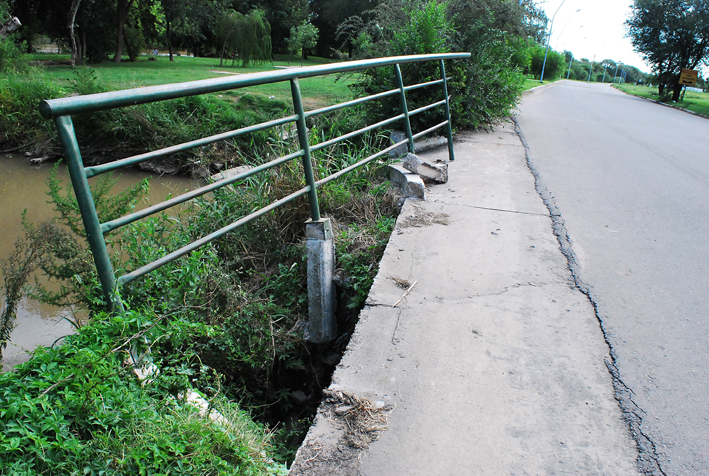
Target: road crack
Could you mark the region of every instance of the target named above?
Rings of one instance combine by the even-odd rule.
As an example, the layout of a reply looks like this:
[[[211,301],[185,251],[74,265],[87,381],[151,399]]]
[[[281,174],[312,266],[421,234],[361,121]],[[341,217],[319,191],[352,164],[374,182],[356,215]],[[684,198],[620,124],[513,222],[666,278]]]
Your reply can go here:
[[[572,276],[576,288],[587,297],[593,308],[605,341],[608,347],[610,358],[605,361],[606,366],[612,377],[614,389],[614,396],[619,405],[625,422],[638,447],[637,468],[642,474],[652,476],[668,476],[662,468],[656,445],[651,436],[644,432],[642,426],[645,413],[633,400],[635,393],[623,380],[618,365],[618,360],[614,348],[595,299],[589,285],[580,278],[579,267],[565,223],[552,193],[542,184],[542,180],[531,159],[529,146],[517,120],[513,117],[516,132],[524,147],[527,165],[535,180],[535,188],[550,213],[553,231],[559,243],[560,250],[567,260],[568,269]]]
[[[458,203],[452,203],[441,200],[436,203],[441,203],[445,205],[452,206],[457,206],[476,209],[491,211],[503,212],[508,213],[529,215],[538,216],[542,216],[546,217],[549,215],[540,213],[511,210],[486,207],[477,206]]]

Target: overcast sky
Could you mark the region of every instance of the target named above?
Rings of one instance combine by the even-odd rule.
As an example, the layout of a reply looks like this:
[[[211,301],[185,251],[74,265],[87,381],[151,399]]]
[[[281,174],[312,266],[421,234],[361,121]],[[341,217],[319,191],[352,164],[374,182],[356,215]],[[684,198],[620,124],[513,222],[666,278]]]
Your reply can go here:
[[[558,10],[553,25],[550,47],[560,52],[569,50],[578,58],[586,58],[598,61],[609,59],[634,66],[645,72],[650,72],[650,68],[633,49],[630,39],[625,37],[624,23],[630,13],[631,0],[564,0],[563,5],[561,0],[539,0],[538,4],[543,8],[550,20]]]

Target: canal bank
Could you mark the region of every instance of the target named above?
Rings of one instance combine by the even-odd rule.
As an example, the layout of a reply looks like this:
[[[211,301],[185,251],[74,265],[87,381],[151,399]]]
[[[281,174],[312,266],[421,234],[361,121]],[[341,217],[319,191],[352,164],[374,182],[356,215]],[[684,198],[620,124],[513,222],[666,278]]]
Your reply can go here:
[[[0,177],[0,224],[2,231],[0,238],[0,260],[7,259],[14,251],[15,241],[24,234],[22,215],[25,210],[27,223],[37,223],[57,216],[46,194],[48,177],[55,164],[51,161],[35,165],[30,163],[27,157],[14,154],[1,154],[0,159],[2,170]],[[42,303],[25,297],[18,306],[16,325],[7,348],[3,350],[2,371],[6,371],[29,358],[29,352],[38,345],[50,345],[62,337],[72,332],[74,328],[70,321],[80,321],[84,317],[80,310],[62,309]],[[146,203],[140,204],[138,208],[144,207],[151,203],[162,201],[169,194],[178,194],[193,187],[196,182],[189,178],[170,176],[152,178],[149,192]],[[138,170],[128,170],[116,176],[115,192],[119,192],[151,175]],[[64,185],[70,181],[65,166],[59,165],[58,178]],[[4,284],[0,275],[0,311],[5,305]]]

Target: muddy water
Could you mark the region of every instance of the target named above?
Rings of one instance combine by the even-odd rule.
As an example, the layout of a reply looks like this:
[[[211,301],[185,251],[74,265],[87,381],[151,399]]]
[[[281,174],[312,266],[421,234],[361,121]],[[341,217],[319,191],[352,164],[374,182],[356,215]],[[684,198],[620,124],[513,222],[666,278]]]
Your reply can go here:
[[[5,259],[13,253],[15,240],[23,234],[21,215],[24,209],[29,223],[37,223],[56,215],[48,201],[46,181],[54,164],[31,165],[25,157],[15,155],[1,154],[0,162],[0,259]],[[72,311],[41,304],[36,301],[24,298],[18,307],[16,325],[7,348],[3,350],[2,372],[27,360],[31,351],[38,345],[49,345],[72,332],[73,327],[65,317],[73,319]],[[177,195],[188,189],[195,187],[196,183],[190,179],[177,177],[156,177],[151,180],[150,193],[143,207],[164,200],[168,194]],[[118,192],[150,175],[136,170],[127,170],[116,176],[118,182],[113,189]],[[64,166],[60,166],[58,177],[65,183],[69,182],[68,172]],[[4,287],[0,274],[0,310],[4,309]]]

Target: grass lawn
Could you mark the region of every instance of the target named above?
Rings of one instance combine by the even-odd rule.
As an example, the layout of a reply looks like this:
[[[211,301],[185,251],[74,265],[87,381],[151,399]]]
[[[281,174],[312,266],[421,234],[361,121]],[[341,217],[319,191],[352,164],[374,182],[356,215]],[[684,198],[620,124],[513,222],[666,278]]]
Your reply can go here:
[[[691,91],[687,91],[684,98],[684,101],[675,103],[669,100],[663,102],[680,108],[687,109],[705,115],[709,116],[709,93],[702,93]],[[625,84],[613,86],[631,95],[653,99],[660,101],[657,89],[644,86]]]
[[[523,91],[526,91],[535,87],[541,86],[544,85],[557,81],[559,79],[550,81],[546,80],[541,83],[540,82],[539,80],[526,78],[523,84]]]
[[[116,90],[163,84],[175,83],[227,76],[229,74],[241,74],[266,71],[278,71],[277,66],[299,67],[301,63],[299,58],[280,56],[272,63],[247,67],[231,66],[231,61],[225,61],[223,66],[219,67],[219,58],[196,58],[184,56],[174,56],[174,61],[170,62],[168,57],[162,55],[155,61],[148,61],[147,56],[143,56],[136,62],[123,62],[118,64],[110,61],[86,66],[94,70],[100,84],[110,90]],[[356,75],[332,75],[299,80],[306,109],[311,109],[340,102],[352,98],[352,94],[348,86],[356,79]],[[231,96],[239,97],[246,93],[268,97],[273,96],[290,104],[291,100],[290,86],[288,82],[278,83],[234,90],[226,93]],[[67,91],[71,91],[75,77],[70,66],[60,65],[44,67],[45,75]],[[68,60],[70,55],[48,54],[35,54],[31,59],[38,60]],[[321,58],[312,58],[303,62],[304,67],[331,62]]]

